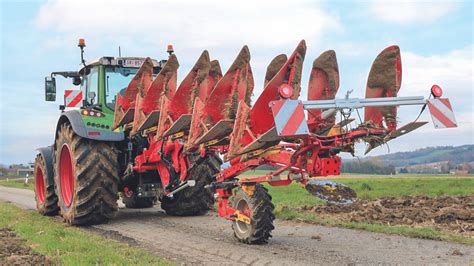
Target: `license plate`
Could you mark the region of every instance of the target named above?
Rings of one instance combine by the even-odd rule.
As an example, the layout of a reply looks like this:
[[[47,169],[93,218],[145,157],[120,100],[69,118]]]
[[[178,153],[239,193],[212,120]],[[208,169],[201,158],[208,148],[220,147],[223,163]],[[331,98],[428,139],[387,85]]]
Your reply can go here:
[[[137,67],[137,68],[141,66],[144,62],[144,60],[130,59],[125,59],[127,60],[123,60],[123,67]]]

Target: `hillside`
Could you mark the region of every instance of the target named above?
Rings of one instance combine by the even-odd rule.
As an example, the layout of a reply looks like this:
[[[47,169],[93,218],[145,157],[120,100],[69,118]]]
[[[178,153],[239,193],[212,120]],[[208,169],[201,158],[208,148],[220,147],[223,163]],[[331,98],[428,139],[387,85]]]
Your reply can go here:
[[[392,174],[396,172],[411,173],[428,173],[432,174],[439,173],[449,173],[452,171],[459,171],[472,172],[474,168],[474,145],[464,145],[455,147],[450,146],[436,147],[430,147],[408,152],[400,152],[379,156],[375,156],[358,159],[344,160],[341,171],[347,173],[361,173],[384,174]]]
[[[461,145],[463,146],[452,147],[454,146],[435,147],[431,147],[425,148],[410,152],[399,152],[380,156],[368,157],[369,159],[371,158],[382,161],[386,164],[390,164],[396,167],[403,167],[420,164],[425,164],[448,161],[454,164],[461,164],[467,162],[474,162],[474,145]]]

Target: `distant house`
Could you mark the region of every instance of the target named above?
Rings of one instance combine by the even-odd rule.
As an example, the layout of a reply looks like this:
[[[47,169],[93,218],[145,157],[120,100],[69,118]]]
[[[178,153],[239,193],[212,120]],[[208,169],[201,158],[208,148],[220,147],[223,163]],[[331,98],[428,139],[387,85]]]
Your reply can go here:
[[[464,175],[468,174],[468,170],[452,170],[448,173],[455,175]]]
[[[34,164],[30,163],[29,163],[27,167],[22,168],[18,168],[17,171],[17,176],[24,177],[28,176],[31,177],[34,175]]]
[[[450,168],[449,166],[450,162],[448,161],[443,161],[439,162],[421,164],[417,164],[408,166],[406,168],[409,173],[428,174],[436,174],[447,173]]]

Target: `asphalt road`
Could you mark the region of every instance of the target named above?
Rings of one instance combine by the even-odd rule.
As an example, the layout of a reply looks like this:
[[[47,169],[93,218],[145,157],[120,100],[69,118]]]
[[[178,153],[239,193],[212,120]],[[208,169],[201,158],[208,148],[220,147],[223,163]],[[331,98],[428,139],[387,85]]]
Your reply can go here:
[[[176,217],[166,216],[158,207],[153,209],[139,210],[122,209],[118,212],[117,217],[107,224],[83,228],[92,232],[103,236],[120,240],[145,249],[154,254],[186,264],[263,265],[267,264],[284,265],[352,264],[441,264],[474,265],[474,247],[465,245],[369,232],[363,231],[320,226],[277,220],[275,224],[276,228],[273,232],[273,237],[267,245],[246,245],[238,243],[233,239],[229,221],[221,219],[214,213],[198,217]],[[0,201],[9,201],[25,209],[35,209],[34,192],[28,190],[0,187]],[[456,255],[457,251],[464,255]]]

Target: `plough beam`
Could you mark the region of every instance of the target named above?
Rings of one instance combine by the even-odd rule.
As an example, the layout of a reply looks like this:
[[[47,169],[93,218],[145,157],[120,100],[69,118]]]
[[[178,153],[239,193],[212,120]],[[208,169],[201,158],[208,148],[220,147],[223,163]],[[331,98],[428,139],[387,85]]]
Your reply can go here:
[[[343,99],[327,100],[305,101],[302,102],[304,109],[308,110],[313,109],[327,109],[331,108],[342,109],[352,109],[368,107],[398,106],[413,105],[423,105],[427,103],[427,100],[422,96],[414,96],[410,97],[394,97],[372,98],[355,98]]]

